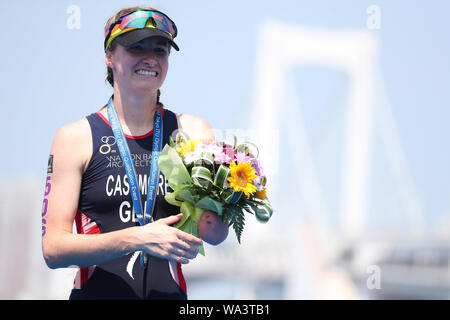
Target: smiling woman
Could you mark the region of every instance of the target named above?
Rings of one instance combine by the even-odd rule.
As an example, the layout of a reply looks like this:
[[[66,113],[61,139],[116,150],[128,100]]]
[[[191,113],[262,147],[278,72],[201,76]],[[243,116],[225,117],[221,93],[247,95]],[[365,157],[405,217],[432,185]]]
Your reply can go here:
[[[45,230],[42,237],[42,244],[45,261],[51,269],[76,265],[80,267],[70,299],[187,299],[186,288],[181,266],[196,257],[201,240],[171,226],[182,219],[178,207],[168,204],[164,198],[167,182],[163,174],[159,172],[157,160],[162,146],[168,143],[171,135],[179,129],[187,132],[193,139],[213,138],[211,127],[207,121],[192,115],[177,114],[165,108],[158,98],[168,71],[168,63],[171,47],[180,50],[174,40],[177,35],[176,25],[167,15],[152,8],[134,7],[121,10],[108,20],[105,29],[105,60],[108,75],[107,80],[113,88],[113,94],[107,105],[81,120],[64,126],[57,132],[52,146],[53,166],[51,175],[52,192],[46,192],[45,205]],[[77,234],[72,233],[72,226],[75,220],[77,227]],[[210,228],[228,228],[215,225]]]
[[[108,33],[109,29],[115,21],[119,20],[121,16],[122,17],[137,10],[155,10],[150,7],[134,7],[130,8],[126,8],[121,10],[113,16],[107,21],[106,26],[105,33]],[[110,85],[114,87],[114,76],[113,71],[107,64],[107,76],[106,80]],[[118,44],[118,41],[113,41],[105,48],[106,52],[114,52]],[[136,46],[136,50],[139,45],[138,43],[134,43],[131,47]],[[158,90],[158,99],[160,94],[160,90]],[[170,52],[170,46],[168,46],[169,54]],[[160,41],[160,43],[164,43],[164,41]],[[106,45],[106,39],[105,42]],[[159,98],[158,101],[159,103]]]

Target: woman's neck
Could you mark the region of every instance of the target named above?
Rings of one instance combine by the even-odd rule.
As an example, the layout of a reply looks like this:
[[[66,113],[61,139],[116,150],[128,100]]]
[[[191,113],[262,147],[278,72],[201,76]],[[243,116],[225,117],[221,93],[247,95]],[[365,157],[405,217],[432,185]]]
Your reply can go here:
[[[156,103],[157,100],[156,91],[154,95],[142,96],[134,96],[121,94],[120,90],[114,88],[114,97],[113,102],[121,123],[124,133],[136,136],[144,135],[153,129],[153,119],[155,111],[158,107]]]

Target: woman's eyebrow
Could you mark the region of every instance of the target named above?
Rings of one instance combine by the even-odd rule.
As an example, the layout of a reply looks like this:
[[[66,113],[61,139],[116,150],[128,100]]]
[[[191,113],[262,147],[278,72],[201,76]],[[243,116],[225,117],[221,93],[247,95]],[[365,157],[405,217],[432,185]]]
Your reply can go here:
[[[162,40],[160,40],[155,43],[158,45],[163,45],[163,46],[167,45],[168,46],[169,45],[168,41]]]
[[[142,40],[134,43],[133,43],[127,47],[139,46],[142,46],[143,44]]]

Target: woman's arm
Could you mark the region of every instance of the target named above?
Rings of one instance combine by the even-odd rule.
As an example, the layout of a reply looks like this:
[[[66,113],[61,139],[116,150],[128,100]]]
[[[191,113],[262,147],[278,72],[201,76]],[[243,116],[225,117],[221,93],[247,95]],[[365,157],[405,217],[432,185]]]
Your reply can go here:
[[[187,114],[177,114],[178,126],[180,128],[188,134],[190,139],[194,140],[209,139],[214,139],[214,134],[212,129],[209,123],[205,120],[196,116],[191,115]]]
[[[52,172],[48,173],[44,204],[47,206],[45,217],[45,231],[42,238],[43,257],[50,268],[57,268],[75,265],[82,267],[94,265],[105,262],[134,251],[143,250],[150,254],[170,260],[182,263],[186,263],[197,255],[197,249],[189,243],[199,245],[202,241],[169,225],[181,220],[181,216],[169,217],[143,227],[134,227],[102,234],[89,235],[73,234],[72,229],[78,206],[82,176],[92,154],[92,139],[89,125],[86,118],[78,122],[61,128],[56,135],[51,150],[53,162]]]

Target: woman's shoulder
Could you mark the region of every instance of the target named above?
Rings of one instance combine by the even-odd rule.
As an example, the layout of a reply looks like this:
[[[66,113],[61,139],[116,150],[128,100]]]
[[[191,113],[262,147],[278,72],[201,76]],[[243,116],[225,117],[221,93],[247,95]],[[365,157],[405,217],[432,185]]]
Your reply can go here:
[[[58,153],[56,154],[63,155],[65,159],[67,156],[78,163],[80,166],[85,167],[89,160],[92,154],[92,139],[90,126],[87,119],[84,118],[77,121],[63,125],[57,131],[54,138],[52,148],[52,154]]]
[[[208,121],[200,117],[193,115],[189,114],[177,113],[176,116],[177,116],[178,126],[180,128],[184,131],[187,132],[191,139],[196,140],[203,139],[207,139],[214,138],[213,130],[211,126]]]
[[[66,124],[60,127],[56,132],[55,139],[57,138],[76,142],[82,140],[84,138],[89,138],[91,134],[90,126],[87,118],[83,118],[74,122]]]

